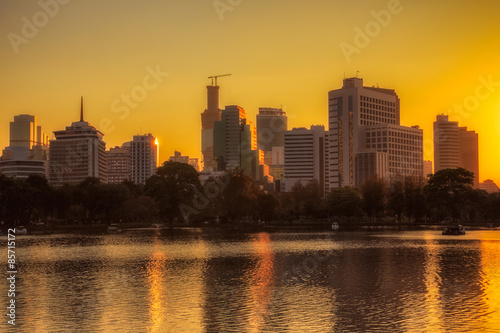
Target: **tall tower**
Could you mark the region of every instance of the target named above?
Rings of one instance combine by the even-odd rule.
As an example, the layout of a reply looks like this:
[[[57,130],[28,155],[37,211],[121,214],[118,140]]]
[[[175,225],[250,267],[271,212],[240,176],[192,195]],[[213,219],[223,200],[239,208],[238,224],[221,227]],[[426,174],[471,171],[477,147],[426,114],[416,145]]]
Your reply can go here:
[[[438,115],[435,122],[433,123],[434,137],[434,166],[435,172],[448,168],[456,168],[460,166],[459,153],[459,133],[458,122],[450,122],[447,115]]]
[[[329,92],[329,156],[330,162],[329,179],[330,189],[346,186],[355,186],[355,163],[356,155],[367,148],[366,144],[365,131],[368,126],[380,124],[388,124],[399,126],[400,122],[400,99],[394,90],[363,86],[363,80],[359,78],[345,78],[341,89],[334,90]],[[397,162],[397,156],[393,156],[393,161],[389,155],[390,162]],[[397,174],[397,169],[392,171]]]
[[[207,86],[207,109],[201,114],[202,130],[201,141],[202,146],[203,164],[203,171],[211,171],[214,169],[213,154],[213,137],[214,121],[221,121],[221,111],[219,108],[219,87],[216,83],[211,85]]]
[[[4,149],[0,158],[0,173],[9,176],[14,176],[18,178],[26,178],[30,175],[34,174],[42,176],[47,176],[48,136],[44,134],[40,126],[36,126],[37,120],[36,116],[22,114],[14,117],[14,121],[10,123],[10,145]]]
[[[83,119],[83,99],[82,97],[80,115],[80,121],[74,122],[64,130],[54,131],[55,139],[50,141],[49,156],[49,181],[56,186],[66,184],[76,184],[88,177],[93,177],[98,178],[103,183],[107,182],[106,148],[103,139],[104,134]]]
[[[159,146],[157,138],[149,133],[145,135],[137,135],[133,137],[133,141],[131,141],[131,181],[137,184],[145,184],[146,180],[154,174],[159,164]]]
[[[458,137],[459,139],[459,165],[464,168],[474,173],[474,186],[479,189],[479,175],[478,142],[478,134],[474,131],[468,131],[466,127],[459,127]]]

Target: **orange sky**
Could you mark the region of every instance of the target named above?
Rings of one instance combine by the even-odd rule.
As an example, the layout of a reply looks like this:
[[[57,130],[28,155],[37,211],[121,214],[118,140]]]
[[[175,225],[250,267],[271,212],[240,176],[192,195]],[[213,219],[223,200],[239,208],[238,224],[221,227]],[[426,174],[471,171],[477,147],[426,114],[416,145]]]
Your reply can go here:
[[[47,5],[45,11],[38,1],[3,0],[0,4],[0,80],[0,149],[8,145],[8,126],[14,115],[24,113],[35,114],[46,132],[62,129],[79,118],[80,95],[85,95],[85,119],[104,132],[107,146],[114,146],[130,140],[134,134],[151,132],[159,137],[161,160],[168,159],[175,149],[193,157],[200,156],[200,114],[206,106],[205,86],[210,75],[232,73],[230,77],[220,79],[222,105],[237,104],[244,108],[252,121],[261,106],[282,107],[289,114],[289,127],[327,124],[327,92],[341,87],[343,76],[355,76],[357,70],[366,84],[395,89],[401,99],[401,119],[403,125],[419,125],[424,129],[425,159],[432,159],[432,123],[438,113],[448,113],[452,119],[480,134],[480,180],[493,179],[500,183],[500,52],[498,14],[500,5],[497,1],[458,1],[445,3],[427,0],[348,1],[248,0],[135,1],[127,0],[96,1],[40,0]],[[140,99],[127,106],[120,99],[132,92]],[[347,58],[340,47],[348,44],[358,49]],[[355,40],[356,30],[368,33],[369,40]],[[154,70],[161,72],[156,81],[145,77]],[[485,86],[484,80],[494,82]]]

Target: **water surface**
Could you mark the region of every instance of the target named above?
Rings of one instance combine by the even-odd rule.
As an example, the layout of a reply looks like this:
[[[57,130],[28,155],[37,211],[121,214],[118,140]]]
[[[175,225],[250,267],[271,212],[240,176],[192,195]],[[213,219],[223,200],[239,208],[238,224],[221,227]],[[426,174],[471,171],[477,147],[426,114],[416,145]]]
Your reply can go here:
[[[18,264],[16,306],[16,332],[500,332],[500,231],[470,231],[464,236],[442,236],[439,231],[390,232],[284,233],[260,233],[239,235],[228,231],[170,230],[163,235],[140,233],[88,236],[72,235],[27,236],[16,239]],[[0,302],[6,306],[8,284],[0,285]],[[5,316],[0,328],[8,332]]]

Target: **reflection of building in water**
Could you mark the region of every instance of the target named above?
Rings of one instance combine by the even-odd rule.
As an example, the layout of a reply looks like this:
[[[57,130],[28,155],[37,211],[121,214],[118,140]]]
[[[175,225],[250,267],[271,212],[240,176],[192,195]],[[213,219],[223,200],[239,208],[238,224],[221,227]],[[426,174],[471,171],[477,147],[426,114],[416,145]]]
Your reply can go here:
[[[265,325],[266,319],[269,314],[273,291],[274,277],[274,254],[271,245],[270,235],[266,233],[259,233],[252,242],[252,251],[254,256],[255,264],[254,268],[251,273],[248,281],[250,289],[249,307],[251,312],[249,325],[251,332],[261,332]]]
[[[477,285],[482,287],[482,302],[486,308],[485,307],[484,312],[490,315],[484,316],[484,322],[481,326],[491,329],[500,327],[500,247],[500,243],[497,241],[481,241],[481,260],[480,258],[481,268],[480,275],[482,279],[481,283]]]
[[[147,270],[149,286],[149,308],[150,324],[148,332],[174,332],[185,331],[190,332],[197,331],[203,326],[203,312],[202,308],[204,303],[205,291],[203,276],[205,271],[205,263],[204,259],[207,255],[207,247],[205,241],[193,241],[187,250],[185,244],[178,245],[174,244],[168,247],[169,258],[167,258],[164,252],[158,249],[152,256],[147,266]],[[157,243],[163,244],[158,239]]]
[[[165,309],[167,300],[165,296],[164,276],[164,272],[166,257],[164,252],[156,251],[151,258],[147,265],[147,273],[149,285],[149,299],[150,303],[149,308],[149,323],[148,332],[160,332],[164,331],[163,322],[164,324]]]
[[[205,294],[203,310],[203,326],[206,332],[244,332],[248,330],[246,323],[242,318],[248,318],[248,305],[245,296],[247,293],[246,284],[241,282],[248,279],[247,273],[244,268],[248,265],[248,258],[237,256],[223,256],[219,257],[212,257],[206,263],[206,268],[204,272],[205,284]]]

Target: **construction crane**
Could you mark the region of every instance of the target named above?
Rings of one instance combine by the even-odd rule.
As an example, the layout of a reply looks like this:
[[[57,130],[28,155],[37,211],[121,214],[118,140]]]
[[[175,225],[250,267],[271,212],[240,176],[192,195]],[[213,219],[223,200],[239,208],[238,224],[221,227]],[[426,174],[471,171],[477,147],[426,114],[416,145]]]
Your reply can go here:
[[[219,75],[207,77],[210,79],[212,79],[212,86],[214,86],[214,79],[215,81],[215,86],[217,86],[217,78],[222,77],[229,76],[232,74],[222,74],[224,75]]]

